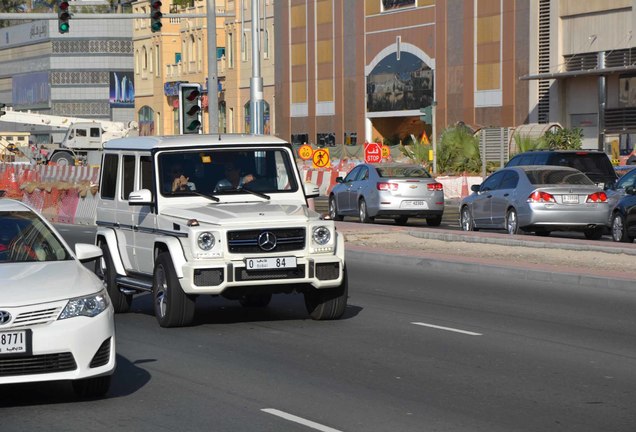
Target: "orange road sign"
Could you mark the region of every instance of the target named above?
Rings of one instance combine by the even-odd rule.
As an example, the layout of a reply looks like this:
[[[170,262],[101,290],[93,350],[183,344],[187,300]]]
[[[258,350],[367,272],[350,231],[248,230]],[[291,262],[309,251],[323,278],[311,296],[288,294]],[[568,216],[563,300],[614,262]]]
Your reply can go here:
[[[303,160],[308,160],[312,158],[313,154],[313,149],[310,145],[306,144],[303,144],[298,150],[299,157]]]

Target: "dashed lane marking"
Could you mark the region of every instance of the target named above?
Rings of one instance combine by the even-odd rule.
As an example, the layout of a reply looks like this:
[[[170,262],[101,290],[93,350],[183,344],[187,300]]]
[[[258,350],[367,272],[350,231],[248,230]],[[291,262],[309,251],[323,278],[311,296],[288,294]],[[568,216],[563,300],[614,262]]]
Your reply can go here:
[[[342,432],[338,430],[309,420],[307,420],[302,418],[279,410],[270,408],[260,409],[262,411],[272,415],[280,417],[289,421],[297,423],[314,429],[319,431],[326,432]]]
[[[472,336],[482,336],[482,334],[459,329],[452,328],[440,326],[419,322],[412,322],[412,324],[416,325],[443,330],[453,332],[464,334]]]

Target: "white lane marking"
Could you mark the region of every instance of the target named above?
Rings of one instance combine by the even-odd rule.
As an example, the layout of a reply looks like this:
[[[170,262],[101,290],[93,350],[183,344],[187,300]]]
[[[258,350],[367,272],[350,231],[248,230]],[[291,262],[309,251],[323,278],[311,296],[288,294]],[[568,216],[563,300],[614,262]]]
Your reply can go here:
[[[269,408],[261,409],[261,411],[274,415],[293,422],[324,432],[342,432],[340,431],[320,424],[309,420],[304,419],[300,417],[275,409]]]
[[[430,324],[419,322],[412,322],[412,324],[427,327],[449,331],[474,336],[482,336],[482,334],[463,330],[446,327]]]

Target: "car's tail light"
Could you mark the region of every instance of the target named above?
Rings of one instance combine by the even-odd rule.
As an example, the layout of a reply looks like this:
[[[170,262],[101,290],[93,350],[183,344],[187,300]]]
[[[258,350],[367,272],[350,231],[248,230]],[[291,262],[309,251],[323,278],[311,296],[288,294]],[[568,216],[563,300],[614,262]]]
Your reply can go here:
[[[433,191],[439,191],[443,190],[443,184],[438,182],[433,182],[435,183],[428,183],[427,186],[428,190]]]
[[[602,192],[596,192],[592,194],[588,195],[586,202],[589,203],[602,203],[607,202],[607,197],[606,193],[601,191]]]
[[[540,191],[535,191],[528,197],[527,202],[532,203],[556,203],[555,199],[553,195],[546,192]]]
[[[376,185],[377,189],[381,191],[397,191],[398,189],[398,185],[397,183],[383,182],[378,182]]]

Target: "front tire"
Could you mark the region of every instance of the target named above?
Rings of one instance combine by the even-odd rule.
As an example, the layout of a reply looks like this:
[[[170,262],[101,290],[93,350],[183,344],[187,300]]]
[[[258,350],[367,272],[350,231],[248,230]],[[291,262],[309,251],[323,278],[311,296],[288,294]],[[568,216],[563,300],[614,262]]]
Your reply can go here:
[[[460,228],[464,231],[479,231],[475,226],[471,211],[468,206],[464,206],[461,210],[460,215]]]
[[[359,218],[361,223],[369,223],[373,222],[373,218],[368,215],[368,210],[366,202],[362,197],[359,202]]]
[[[186,295],[181,287],[169,253],[164,252],[159,254],[156,260],[153,278],[153,300],[155,315],[158,322],[161,327],[175,327],[188,326],[192,324],[194,317],[196,296]]]
[[[615,213],[612,218],[611,228],[612,234],[612,239],[616,242],[629,243],[633,242],[634,238],[629,236],[625,225],[625,220],[623,216],[619,213]]]
[[[329,200],[329,215],[332,220],[337,221],[342,221],[344,217],[338,214],[336,201],[334,196],[332,195]]]
[[[111,375],[105,375],[107,376],[102,376],[77,380],[72,381],[73,391],[78,398],[85,399],[99,398],[106,394],[110,387],[111,379]]]
[[[315,320],[335,320],[341,318],[347,306],[348,292],[348,282],[347,269],[345,265],[343,272],[343,281],[339,287],[327,289],[311,289],[305,292],[304,296],[306,308],[311,318]]]
[[[73,156],[69,153],[68,153],[64,151],[62,152],[57,152],[53,154],[50,160],[50,162],[57,164],[59,166],[74,166],[75,162]]]
[[[99,245],[102,250],[102,257],[95,262],[95,274],[105,282],[108,294],[112,302],[115,313],[126,313],[130,311],[133,296],[129,294],[125,294],[121,292],[116,282],[116,273],[113,260],[106,242],[104,241],[100,241]]]

